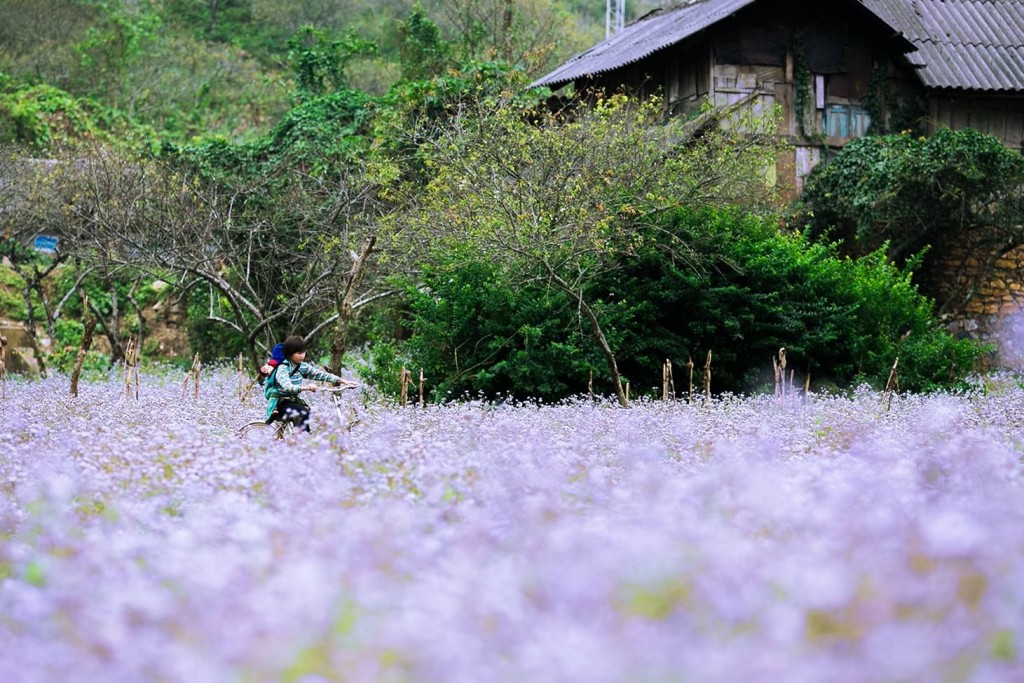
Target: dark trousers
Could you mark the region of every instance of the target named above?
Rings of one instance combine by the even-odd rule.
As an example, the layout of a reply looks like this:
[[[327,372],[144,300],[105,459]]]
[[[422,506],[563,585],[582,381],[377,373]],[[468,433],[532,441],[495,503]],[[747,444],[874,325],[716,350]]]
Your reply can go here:
[[[310,415],[310,409],[308,405],[301,401],[288,399],[280,399],[268,422],[278,421],[292,424],[296,428],[304,428],[305,431],[310,431],[310,427],[307,423]]]

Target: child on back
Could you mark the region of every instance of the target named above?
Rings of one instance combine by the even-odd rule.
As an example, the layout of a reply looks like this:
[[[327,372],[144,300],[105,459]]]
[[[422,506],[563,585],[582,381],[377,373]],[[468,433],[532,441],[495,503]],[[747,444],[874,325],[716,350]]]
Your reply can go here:
[[[301,336],[291,335],[280,346],[281,360],[276,362],[276,355],[261,370],[269,368],[268,378],[264,386],[264,392],[267,402],[266,423],[270,423],[275,421],[288,422],[297,427],[303,427],[308,433],[309,427],[307,423],[310,413],[310,406],[299,396],[303,391],[316,392],[318,388],[315,384],[303,383],[303,379],[315,382],[325,382],[337,386],[348,384],[354,386],[358,383],[348,381],[305,362],[306,344]]]
[[[264,384],[265,380],[271,375],[274,369],[284,361],[283,343],[278,343],[273,348],[271,352],[271,358],[264,365],[260,367],[259,372],[260,377],[259,380],[260,384]]]

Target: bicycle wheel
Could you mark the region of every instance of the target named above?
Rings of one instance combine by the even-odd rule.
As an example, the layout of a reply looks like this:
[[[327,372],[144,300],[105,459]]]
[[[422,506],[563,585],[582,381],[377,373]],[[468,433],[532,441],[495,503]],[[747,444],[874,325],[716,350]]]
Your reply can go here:
[[[262,421],[254,421],[242,426],[237,432],[237,436],[246,441],[256,443],[282,439],[293,430],[291,424],[280,422],[275,422],[268,424]]]

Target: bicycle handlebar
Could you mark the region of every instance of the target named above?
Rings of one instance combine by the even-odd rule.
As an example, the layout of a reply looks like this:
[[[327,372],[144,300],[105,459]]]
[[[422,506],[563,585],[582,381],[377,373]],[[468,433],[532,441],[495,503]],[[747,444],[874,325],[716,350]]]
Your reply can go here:
[[[340,394],[349,389],[361,388],[361,387],[365,386],[359,383],[349,383],[338,386],[324,387],[319,388],[317,392],[324,392],[330,394]]]

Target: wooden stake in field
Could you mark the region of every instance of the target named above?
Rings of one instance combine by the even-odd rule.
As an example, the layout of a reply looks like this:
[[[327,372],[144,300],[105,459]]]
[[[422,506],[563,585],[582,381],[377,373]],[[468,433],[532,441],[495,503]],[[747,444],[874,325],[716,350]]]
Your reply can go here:
[[[8,341],[6,336],[0,335],[0,399],[6,400],[7,396],[6,371],[6,357]]]
[[[890,410],[893,396],[893,394],[899,392],[898,373],[898,357],[896,357],[889,376],[883,395],[883,400],[888,402],[886,408],[887,412]]]
[[[589,372],[588,387],[588,392],[589,400],[594,401],[593,382],[593,372],[592,367]]]
[[[409,371],[404,365],[401,370],[399,379],[400,383],[400,406],[406,406],[408,402],[408,391],[412,381],[411,371]]]
[[[245,363],[244,354],[240,353],[238,357],[238,374],[239,378],[238,383],[239,398],[240,404],[245,405],[248,395],[257,382],[257,376],[248,374],[245,369]]]
[[[98,321],[91,315],[87,296],[83,296],[83,318],[85,327],[80,346],[71,375],[71,395],[77,398],[79,380],[83,364],[87,353],[93,341],[94,332]]]
[[[138,367],[139,363],[139,351],[136,340],[132,337],[130,337],[125,347],[123,371],[125,384],[125,393],[126,397],[130,398],[134,395],[135,400],[139,400],[139,388],[140,384]]]
[[[421,408],[425,407],[424,391],[425,389],[425,379],[423,370],[421,367],[419,378],[419,383],[418,387],[419,393],[419,407]]]
[[[811,376],[809,369],[806,374],[804,382],[802,399],[805,403],[809,395]]]
[[[663,368],[663,373],[662,400],[675,400],[675,395],[674,382],[672,372],[672,364],[670,359],[666,359]]]
[[[704,398],[705,402],[710,400],[711,394],[711,373],[712,353],[710,349],[707,354],[703,377],[704,391]]]
[[[193,385],[194,400],[198,400],[200,388],[201,363],[198,351],[194,357],[193,363],[190,369],[186,374],[182,388],[182,400],[187,393],[190,380]]]
[[[775,396],[779,398],[784,398],[786,394],[785,376],[786,362],[786,348],[779,348],[777,360],[773,355],[773,366],[775,382]]]
[[[237,359],[238,381],[238,395],[240,403],[244,405],[247,386],[247,379],[245,369],[244,354],[240,352]]]
[[[260,374],[252,374],[247,377],[244,368],[244,359],[242,354],[240,354],[239,359],[240,374],[245,386],[241,389],[240,398],[240,404],[245,405],[248,397],[253,389],[255,387],[261,376]],[[268,377],[263,381],[269,381]]]
[[[692,356],[688,358],[689,379],[688,390],[688,399],[689,403],[693,404],[694,394],[694,369],[695,365],[693,361]]]

